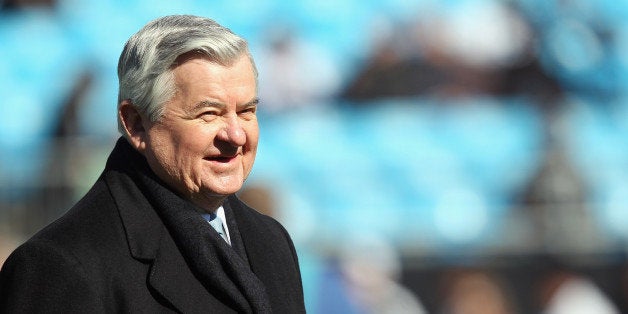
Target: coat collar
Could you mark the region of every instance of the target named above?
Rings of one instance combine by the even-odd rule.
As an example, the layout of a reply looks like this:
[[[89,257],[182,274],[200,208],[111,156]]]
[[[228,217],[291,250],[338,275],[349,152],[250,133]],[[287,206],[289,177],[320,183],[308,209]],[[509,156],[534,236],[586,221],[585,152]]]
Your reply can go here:
[[[165,232],[165,227],[155,212],[151,207],[148,201],[141,193],[130,177],[118,172],[110,171],[105,173],[105,179],[116,203],[126,234],[130,252],[133,257],[140,260],[155,260],[161,244],[161,239]]]

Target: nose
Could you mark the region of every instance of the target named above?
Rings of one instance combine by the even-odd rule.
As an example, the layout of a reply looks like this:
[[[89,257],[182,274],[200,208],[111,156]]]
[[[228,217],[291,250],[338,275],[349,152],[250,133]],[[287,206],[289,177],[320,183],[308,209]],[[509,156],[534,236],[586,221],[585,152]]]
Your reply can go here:
[[[223,141],[229,143],[233,146],[237,147],[242,146],[246,143],[246,134],[237,116],[225,116],[225,123],[222,129],[218,133],[218,138]]]

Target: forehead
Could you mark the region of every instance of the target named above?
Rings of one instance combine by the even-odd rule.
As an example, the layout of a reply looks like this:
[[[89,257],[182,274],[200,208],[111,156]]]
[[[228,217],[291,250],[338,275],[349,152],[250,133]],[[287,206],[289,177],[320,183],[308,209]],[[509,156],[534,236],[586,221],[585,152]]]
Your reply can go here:
[[[227,63],[222,63],[213,59],[202,53],[193,51],[179,56],[172,67],[172,71],[179,74],[192,71],[195,68],[197,76],[202,69],[210,72],[218,77],[222,77],[231,74],[230,76],[253,76],[255,79],[255,70],[252,62],[249,56],[245,54],[240,55],[239,57]]]
[[[190,57],[184,58],[174,67],[173,72],[178,96],[204,98],[202,97],[234,98],[238,99],[243,98],[246,102],[256,95],[256,80],[252,63],[247,55],[243,55],[229,65],[222,65],[211,60],[204,56],[195,55]]]

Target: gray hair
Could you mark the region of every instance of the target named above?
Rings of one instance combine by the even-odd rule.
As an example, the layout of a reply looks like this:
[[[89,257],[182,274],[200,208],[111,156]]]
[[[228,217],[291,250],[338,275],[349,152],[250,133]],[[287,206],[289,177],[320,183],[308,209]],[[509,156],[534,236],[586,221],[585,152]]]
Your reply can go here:
[[[119,87],[118,106],[125,100],[129,100],[140,113],[147,115],[152,122],[158,121],[163,113],[165,103],[173,97],[175,93],[174,77],[172,71],[178,58],[182,55],[192,52],[207,56],[211,61],[226,66],[231,65],[243,55],[247,55],[252,63],[255,77],[257,78],[257,71],[246,41],[218,23],[208,18],[189,15],[172,15],[155,19],[147,24],[127,41],[119,59],[118,68]],[[118,117],[118,127],[121,133],[125,134],[120,117]]]

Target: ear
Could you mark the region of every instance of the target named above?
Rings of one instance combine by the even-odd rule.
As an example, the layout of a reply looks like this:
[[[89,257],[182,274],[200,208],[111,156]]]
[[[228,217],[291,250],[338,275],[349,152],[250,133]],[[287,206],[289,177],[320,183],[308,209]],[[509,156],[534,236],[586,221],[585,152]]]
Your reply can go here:
[[[147,133],[142,116],[132,104],[130,100],[123,100],[118,107],[118,114],[126,137],[130,144],[141,153],[143,153],[146,147],[147,137]]]

